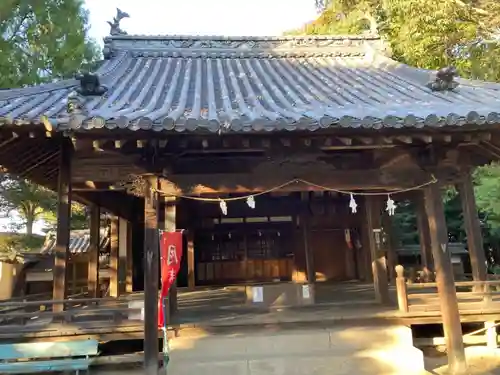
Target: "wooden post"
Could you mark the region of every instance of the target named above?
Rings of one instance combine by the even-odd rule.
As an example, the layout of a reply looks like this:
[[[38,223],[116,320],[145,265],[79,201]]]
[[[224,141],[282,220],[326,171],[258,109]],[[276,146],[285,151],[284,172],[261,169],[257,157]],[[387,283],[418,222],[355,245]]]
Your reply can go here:
[[[495,321],[487,321],[489,322],[485,322],[486,334],[487,347],[491,349],[495,349],[495,351],[498,347],[498,341],[496,329],[496,325]]]
[[[132,222],[129,222],[127,226],[127,240],[126,249],[127,253],[126,266],[126,293],[133,293],[133,228],[134,226]]]
[[[165,205],[164,208],[164,230],[170,232],[175,232],[177,228],[176,227],[176,214],[177,202],[175,197],[165,197],[164,200]],[[176,313],[178,308],[177,287],[177,282],[174,282],[170,289],[169,296],[169,310],[170,316]]]
[[[145,375],[158,375],[158,369],[159,365],[158,360],[159,347],[158,334],[158,312],[159,278],[159,249],[158,216],[159,207],[158,194],[153,192],[152,188],[156,186],[156,178],[145,179],[144,200],[144,258],[144,359]]]
[[[362,208],[359,217],[360,215],[361,223],[360,227],[361,233],[360,232],[361,241],[361,248],[359,260],[360,264],[361,264],[360,268],[363,281],[368,282],[373,282],[373,277],[371,256],[370,249],[370,241],[369,237],[372,230],[367,228],[366,211]],[[359,197],[357,201],[361,201],[362,207],[366,208],[367,197]]]
[[[190,290],[194,290],[195,288],[195,257],[194,250],[195,252],[194,245],[194,235],[192,232],[188,232],[187,237],[187,255],[188,277],[188,289]]]
[[[70,230],[71,204],[71,144],[64,139],[61,148],[59,159],[58,194],[57,217],[56,243],[54,251],[53,288],[53,300],[65,300],[67,293],[66,287],[67,273],[67,265],[69,254]],[[64,310],[64,304],[53,304],[53,312],[60,312]]]
[[[117,216],[112,216],[110,226],[110,262],[109,267],[110,275],[109,286],[110,296],[115,298],[119,296],[119,279],[118,275],[119,271],[119,237],[118,239],[119,231],[119,220]]]
[[[384,232],[386,236],[386,241],[385,248],[387,255],[387,266],[389,279],[391,282],[396,280],[396,266],[398,262],[397,257],[397,245],[392,223],[392,218],[388,214],[384,213],[382,217],[382,221]]]
[[[88,258],[88,290],[89,298],[96,298],[100,297],[99,278],[99,254],[100,250],[99,246],[100,242],[100,208],[96,205],[90,205],[90,221],[89,225],[90,229],[90,244]]]
[[[118,233],[118,292],[120,296],[126,292],[127,265],[128,229],[129,225],[128,221],[122,218],[119,218]]]
[[[363,208],[365,215],[366,226],[365,224],[367,244],[371,257],[371,262],[374,286],[375,296],[378,302],[385,304],[390,303],[389,294],[389,288],[388,283],[386,258],[382,247],[381,228],[381,222],[380,201],[379,197],[373,196],[366,196],[364,202]]]
[[[424,196],[422,191],[416,191],[414,195],[414,203],[416,208],[417,224],[418,231],[419,237],[419,241],[421,260],[423,270],[426,275],[425,282],[433,281],[428,278],[434,279],[428,275],[434,273],[434,266],[429,229],[429,222],[426,211],[425,206],[424,200]]]
[[[451,261],[448,246],[448,235],[444,213],[444,209],[441,192],[438,183],[427,186],[424,190],[425,207],[429,222],[429,230],[433,257],[436,270],[436,279],[441,309],[441,313],[446,341],[449,370],[450,374],[458,375],[466,374],[467,370],[460,317]]]
[[[309,245],[308,230],[308,226],[305,219],[302,223],[303,227],[303,234],[304,248],[306,264],[306,268],[307,282],[310,284],[315,284],[316,279],[313,254],[311,250]]]
[[[406,280],[404,274],[404,269],[402,265],[398,265],[394,268],[397,275],[396,282],[397,293],[398,305],[400,312],[409,312],[409,308],[407,288]]]
[[[309,217],[310,219],[309,210],[309,192],[301,192],[302,210],[300,217],[300,223],[302,227],[302,236],[306,266],[306,275],[308,284],[314,284],[316,281],[316,276],[314,262],[314,254],[309,245]]]
[[[464,224],[467,237],[468,250],[470,258],[473,278],[474,281],[483,281],[487,279],[487,271],[485,251],[484,252],[482,235],[474,193],[473,184],[470,171],[469,171],[463,175],[461,180],[457,186],[461,201],[464,220]]]

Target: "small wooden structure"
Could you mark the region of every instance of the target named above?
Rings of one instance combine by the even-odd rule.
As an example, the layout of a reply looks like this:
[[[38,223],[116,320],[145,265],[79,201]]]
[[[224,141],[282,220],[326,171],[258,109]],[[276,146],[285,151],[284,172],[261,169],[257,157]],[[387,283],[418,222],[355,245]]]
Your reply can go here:
[[[394,250],[382,239],[387,205],[401,197],[417,201],[423,266],[435,272],[450,364],[457,374],[466,366],[441,193],[442,186],[456,184],[462,199],[473,276],[475,281],[486,280],[485,260],[470,171],[475,166],[499,159],[500,151],[499,84],[458,79],[444,69],[439,75],[392,61],[382,40],[377,36],[252,37],[134,36],[115,30],[105,41],[103,62],[97,72],[40,86],[0,91],[0,163],[7,171],[57,190],[59,197],[57,239],[54,249],[53,300],[63,301],[68,289],[67,272],[70,243],[70,204],[72,199],[91,206],[88,282],[89,297],[98,297],[99,211],[112,213],[110,253],[110,295],[116,297],[135,289],[145,289],[145,361],[148,374],[156,374],[157,352],[158,229],[187,229],[185,263],[179,279],[188,286],[274,280],[314,283],[318,279],[344,280],[355,279],[372,280],[377,299],[382,303],[389,301],[388,277],[395,265]],[[171,292],[172,313],[176,310],[176,288]],[[52,311],[61,313],[65,304],[57,302]]]

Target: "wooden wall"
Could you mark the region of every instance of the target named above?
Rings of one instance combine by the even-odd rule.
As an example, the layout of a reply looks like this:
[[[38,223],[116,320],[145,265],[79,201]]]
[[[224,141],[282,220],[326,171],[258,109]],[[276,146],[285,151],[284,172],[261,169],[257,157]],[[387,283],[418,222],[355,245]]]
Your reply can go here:
[[[346,242],[345,229],[359,229],[359,215],[350,213],[348,207],[348,199],[344,196],[307,193],[305,204],[299,193],[278,197],[268,197],[256,201],[261,210],[253,211],[245,207],[244,203],[229,204],[228,216],[221,216],[218,205],[206,203],[189,203],[191,207],[190,222],[198,225],[192,229],[195,233],[195,272],[197,285],[207,285],[273,281],[291,281],[302,282],[306,281],[305,240],[303,236],[307,236],[308,246],[312,252],[317,281],[342,281],[356,278],[355,250],[350,249]],[[239,231],[251,232],[256,230],[279,231],[286,239],[283,250],[279,250],[279,256],[256,259],[245,253],[245,241]],[[265,223],[216,225],[213,221],[230,218],[264,216],[273,217],[290,217],[290,222],[282,223],[278,226],[274,223]],[[217,241],[218,236],[228,236],[232,239],[219,247],[226,248],[229,241],[234,248],[233,252],[218,260],[206,256],[209,251],[207,243],[211,239]],[[189,212],[189,208],[184,207],[179,209]],[[209,222],[208,226],[200,224]]]

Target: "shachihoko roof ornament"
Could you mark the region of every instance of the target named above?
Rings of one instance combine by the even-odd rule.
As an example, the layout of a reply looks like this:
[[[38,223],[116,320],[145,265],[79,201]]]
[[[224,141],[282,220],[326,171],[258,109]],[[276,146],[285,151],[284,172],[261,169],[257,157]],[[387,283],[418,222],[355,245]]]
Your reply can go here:
[[[116,8],[117,13],[112,22],[108,21],[108,23],[110,26],[110,35],[114,36],[117,35],[127,35],[127,33],[120,28],[120,24],[121,20],[125,18],[129,18],[130,16],[129,14],[123,11],[118,8]]]
[[[107,87],[101,85],[98,75],[91,73],[81,73],[83,74],[78,74],[75,78],[80,81],[80,87],[75,89],[77,93],[83,96],[102,96],[107,91]]]
[[[433,91],[452,91],[460,84],[453,79],[459,76],[455,67],[446,67],[437,71],[436,76],[434,81],[428,83],[427,86]]]

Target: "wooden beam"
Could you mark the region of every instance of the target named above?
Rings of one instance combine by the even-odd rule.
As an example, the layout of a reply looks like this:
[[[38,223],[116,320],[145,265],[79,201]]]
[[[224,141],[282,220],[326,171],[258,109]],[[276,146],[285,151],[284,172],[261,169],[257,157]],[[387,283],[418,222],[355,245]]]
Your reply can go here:
[[[100,298],[99,281],[99,259],[100,227],[100,207],[94,204],[90,206],[90,221],[89,225],[90,231],[90,243],[88,259],[88,288],[89,298]]]
[[[119,237],[118,239],[119,231],[119,218],[116,216],[112,216],[110,226],[110,262],[109,266],[110,278],[109,284],[110,296],[115,298],[119,296],[119,279],[118,275],[119,261]]]
[[[424,188],[424,193],[425,205],[429,223],[430,236],[433,254],[436,270],[436,279],[441,309],[441,313],[446,341],[449,370],[450,374],[462,375],[467,373],[467,368],[463,341],[462,336],[462,330],[452,267],[448,243],[448,235],[440,186],[436,183],[428,186]]]
[[[473,277],[474,281],[481,281],[486,280],[487,276],[486,259],[483,242],[480,223],[474,194],[474,190],[471,173],[470,171],[466,171],[463,175],[461,181],[457,184],[457,188],[461,200],[464,222],[465,229],[467,237],[468,250],[470,258]]]
[[[71,205],[71,160],[72,158],[70,142],[61,142],[61,148],[59,156],[58,198],[57,213],[57,219],[56,242],[54,253],[53,284],[53,300],[65,300],[67,293],[66,283],[67,275],[67,264],[69,256]],[[52,306],[54,312],[60,312],[64,310],[64,304],[56,304]]]
[[[283,171],[278,168],[247,173],[231,174],[201,174],[193,175],[171,174],[168,179],[161,179],[161,190],[167,195],[187,195],[229,193],[252,193],[271,189],[290,181],[297,177],[318,185],[344,190],[379,189],[399,189],[413,187],[430,181],[431,176],[419,169],[409,169],[401,171],[392,171],[388,169],[382,171],[378,169],[341,171],[330,168],[323,169],[312,166],[302,172],[297,168]],[[311,191],[320,190],[320,188],[299,182],[290,184],[281,188],[283,192]]]
[[[158,226],[158,217],[159,203],[157,193],[153,192],[152,188],[157,186],[156,178],[150,178],[146,180],[144,210],[144,297],[144,366],[146,375],[158,375],[159,364],[158,361],[159,345],[158,338],[158,301],[159,279],[159,249]]]
[[[412,142],[412,137],[410,136],[398,136],[394,138],[401,142],[407,144],[411,144]]]

